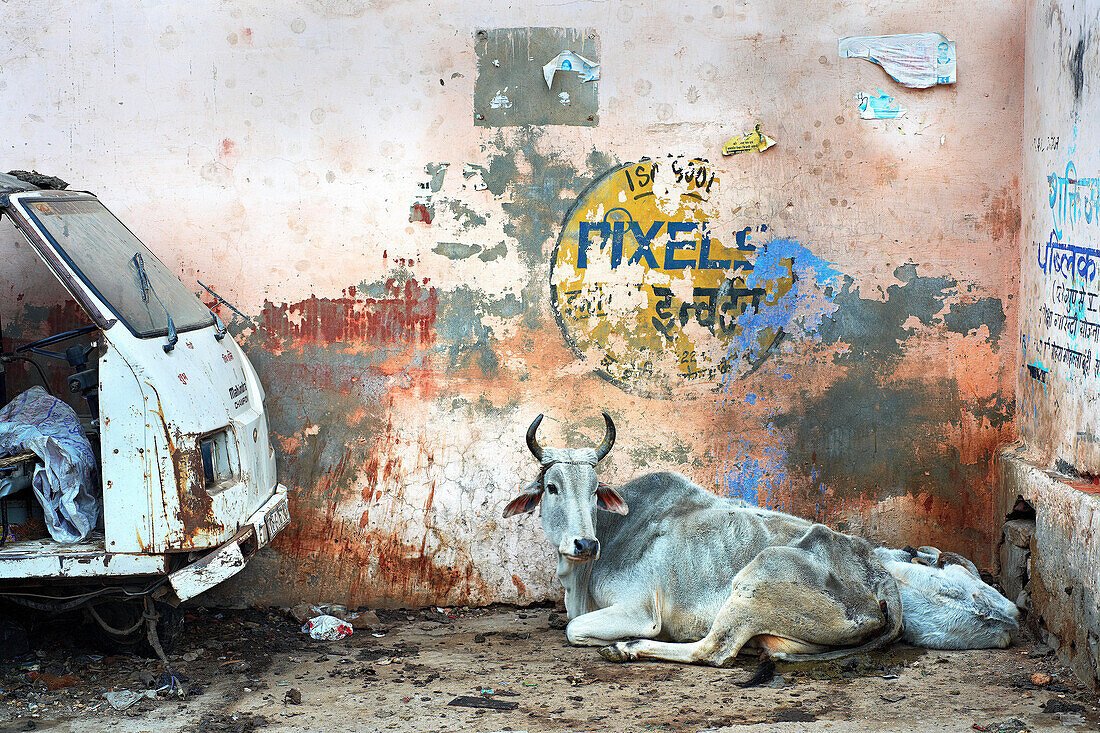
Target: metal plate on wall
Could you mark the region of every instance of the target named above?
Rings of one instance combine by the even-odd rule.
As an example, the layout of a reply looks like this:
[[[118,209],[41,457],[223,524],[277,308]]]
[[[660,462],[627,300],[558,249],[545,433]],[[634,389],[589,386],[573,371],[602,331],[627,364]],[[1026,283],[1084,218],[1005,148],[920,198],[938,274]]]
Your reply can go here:
[[[498,127],[524,125],[557,125],[596,126],[598,122],[598,81],[582,82],[579,73],[559,71],[555,74],[548,90],[542,67],[564,51],[571,51],[594,63],[599,64],[599,39],[594,31],[566,28],[506,28],[480,30],[475,33],[475,50],[478,62],[478,75],[475,83],[474,102],[475,125],[481,127]]]

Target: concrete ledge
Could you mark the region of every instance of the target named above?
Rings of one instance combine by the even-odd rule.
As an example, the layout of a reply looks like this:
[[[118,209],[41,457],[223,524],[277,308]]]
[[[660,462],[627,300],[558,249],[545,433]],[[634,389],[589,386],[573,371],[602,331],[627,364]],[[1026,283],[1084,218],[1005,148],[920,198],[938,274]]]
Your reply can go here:
[[[1023,460],[1013,448],[1000,450],[995,460],[998,491],[1004,507],[1011,507],[1019,496],[1034,506],[1036,514],[1026,586],[1029,607],[1027,623],[1044,642],[1055,649],[1059,657],[1084,682],[1094,689],[1100,687],[1100,505],[1100,488],[1042,468]]]

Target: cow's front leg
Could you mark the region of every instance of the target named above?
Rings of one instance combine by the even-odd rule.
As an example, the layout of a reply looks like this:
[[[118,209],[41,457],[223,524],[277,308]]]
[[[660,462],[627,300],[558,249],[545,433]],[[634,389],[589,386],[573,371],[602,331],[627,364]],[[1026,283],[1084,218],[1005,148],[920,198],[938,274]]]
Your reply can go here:
[[[623,639],[652,638],[658,635],[661,629],[661,621],[650,611],[642,608],[613,605],[605,608],[578,616],[570,621],[566,629],[567,637],[571,644],[583,646],[603,646]]]

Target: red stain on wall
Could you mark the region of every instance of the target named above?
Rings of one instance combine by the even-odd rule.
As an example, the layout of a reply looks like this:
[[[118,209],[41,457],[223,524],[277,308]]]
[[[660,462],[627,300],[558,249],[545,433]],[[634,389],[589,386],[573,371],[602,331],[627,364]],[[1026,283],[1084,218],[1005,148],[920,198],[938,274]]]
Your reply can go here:
[[[283,555],[283,567],[289,570],[297,587],[293,595],[318,600],[336,596],[353,605],[412,606],[442,603],[464,605],[474,602],[487,602],[491,597],[482,578],[468,562],[458,563],[436,561],[438,551],[428,546],[426,535],[418,541],[394,532],[362,530],[339,521],[327,526],[322,516],[297,514],[294,532],[276,540],[276,546]]]
[[[401,474],[401,459],[394,453],[399,441],[394,430],[391,418],[388,422],[384,434],[376,439],[363,471],[364,484],[361,495],[363,499],[368,504],[380,496],[384,488],[396,486],[399,495],[396,500],[403,498],[403,484],[393,480]]]
[[[391,279],[386,282],[384,296],[379,298],[359,297],[354,288],[349,288],[346,295],[340,298],[311,298],[290,305],[265,302],[261,315],[260,330],[265,339],[265,348],[278,349],[286,346],[323,345],[338,343],[405,344],[432,345],[435,339],[434,327],[437,315],[438,299],[435,287],[426,288],[413,279],[402,282]]]
[[[410,215],[409,219],[410,223],[415,222],[422,222],[430,225],[434,217],[432,209],[426,205],[421,203],[413,203],[410,208]]]
[[[1018,183],[1014,182],[1011,188],[1006,186],[998,193],[994,195],[987,211],[982,217],[993,240],[1007,239],[1015,239],[1021,227],[1021,212],[1018,200]]]

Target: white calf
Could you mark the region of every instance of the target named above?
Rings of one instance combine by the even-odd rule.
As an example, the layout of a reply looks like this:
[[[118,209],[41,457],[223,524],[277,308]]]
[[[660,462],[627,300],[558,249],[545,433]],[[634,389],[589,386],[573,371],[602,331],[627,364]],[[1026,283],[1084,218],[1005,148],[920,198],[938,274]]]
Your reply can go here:
[[[897,582],[903,609],[903,628],[902,639],[914,645],[938,649],[1005,648],[1019,631],[1019,612],[1015,605],[981,580],[976,569],[968,560],[952,553],[940,553],[937,549],[922,547],[918,551],[875,549],[879,559]]]

